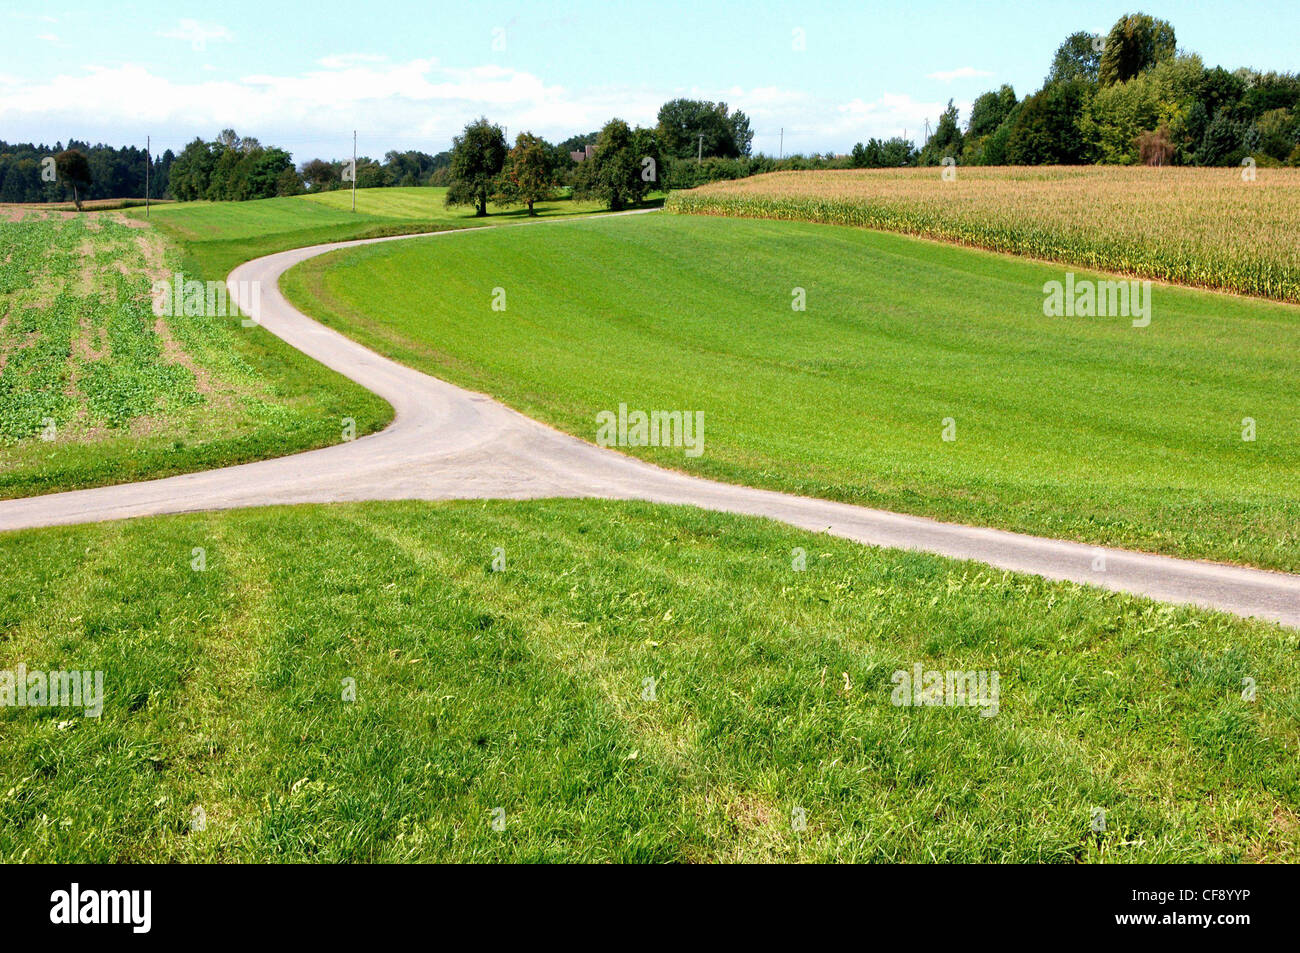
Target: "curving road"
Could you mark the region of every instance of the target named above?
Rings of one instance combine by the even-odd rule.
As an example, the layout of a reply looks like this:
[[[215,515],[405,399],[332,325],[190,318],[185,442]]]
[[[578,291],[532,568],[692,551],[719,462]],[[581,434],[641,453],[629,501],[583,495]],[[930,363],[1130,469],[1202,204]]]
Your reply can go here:
[[[397,499],[592,497],[642,500],[766,517],[869,544],[917,550],[987,563],[1000,568],[1259,617],[1300,628],[1300,576],[1150,555],[968,526],[716,482],[665,470],[554,430],[480,394],[469,392],[378,355],[297,311],[279,293],[279,276],[295,264],[338,248],[415,238],[451,240],[477,228],[446,232],[326,244],[274,254],[241,265],[227,278],[233,295],[238,282],[261,282],[261,325],[291,345],[384,398],[396,409],[395,419],[385,431],[331,447],[270,460],[156,480],[0,502],[0,531],[182,512],[280,504]]]

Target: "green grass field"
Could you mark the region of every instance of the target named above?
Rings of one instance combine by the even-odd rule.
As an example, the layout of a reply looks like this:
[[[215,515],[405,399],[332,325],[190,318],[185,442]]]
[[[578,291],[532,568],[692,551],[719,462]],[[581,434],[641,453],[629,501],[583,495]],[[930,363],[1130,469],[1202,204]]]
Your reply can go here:
[[[618,408],[704,411],[706,451],[697,459],[670,448],[630,448],[637,456],[718,479],[1044,535],[1289,570],[1300,570],[1300,419],[1296,415],[1294,356],[1300,352],[1300,311],[1291,306],[1163,286],[1154,288],[1151,326],[1136,329],[1127,318],[1045,318],[1043,282],[1063,279],[1065,268],[857,228],[657,214],[620,220],[574,222],[345,251],[311,261],[287,273],[281,284],[300,308],[385,354],[448,380],[496,395],[515,408],[594,442],[597,412]],[[495,287],[506,289],[507,311],[490,309]],[[791,310],[794,288],[806,291],[806,312]],[[1255,420],[1256,440],[1243,440],[1243,419]],[[955,441],[942,439],[948,418],[955,422]]]
[[[7,250],[0,266],[0,499],[156,477],[275,456],[340,441],[345,417],[354,418],[358,434],[375,430],[391,419],[391,407],[368,391],[325,369],[259,328],[243,328],[236,317],[212,315],[156,317],[150,295],[152,279],[168,280],[182,267],[180,251],[149,228],[131,227],[115,215],[93,215],[0,222],[0,244]]]
[[[762,520],[633,503],[570,501],[309,505],[0,533],[0,701],[7,671],[102,671],[104,713],[0,704],[0,859],[7,862],[300,861],[749,861],[1300,862],[1300,634],[1274,625],[812,534]],[[704,410],[705,455],[634,447],[646,459],[722,479],[1051,535],[1283,568],[1300,569],[1300,423],[1294,412],[1295,307],[1157,287],[1152,320],[1044,318],[1042,285],[1065,268],[863,230],[806,224],[659,215],[567,222],[354,250],[311,261],[285,276],[286,291],[310,314],[400,361],[481,391],[592,441],[600,409]],[[33,412],[62,414],[53,443],[24,428],[0,450],[0,496],[157,475],[330,443],[344,411],[366,429],[387,420],[388,406],[256,329],[205,319],[158,330],[143,295],[151,267],[218,279],[239,261],[298,244],[484,221],[447,212],[432,190],[373,190],[354,217],[347,194],[156,210],[151,231],[91,216],[14,233],[0,271],[0,428]],[[893,705],[894,672],[997,671],[998,710]],[[1257,421],[1257,440],[1241,441],[1242,417]],[[805,289],[808,310],[792,311],[792,288]]]
[[[528,217],[522,207],[501,208],[490,204],[487,219],[475,218],[473,209],[444,207],[444,188],[413,187],[358,189],[354,214],[351,190],[242,202],[202,202],[178,203],[152,211],[151,222],[185,247],[201,271],[223,276],[243,261],[284,250],[335,241],[496,224]],[[539,218],[599,212],[599,204],[564,199],[536,205]],[[143,219],[143,210],[135,210],[129,214]]]
[[[1300,860],[1300,643],[1276,627],[917,554],[883,551],[754,519],[635,504],[553,501],[276,508],[26,532],[0,536],[0,669],[103,671],[104,705],[98,720],[73,709],[0,708],[0,857],[7,861],[684,861],[735,860],[1155,862]],[[999,711],[892,705],[893,673],[919,664],[932,669],[999,671]],[[793,548],[807,549],[807,571],[792,570]],[[192,569],[194,547],[205,548],[206,570]],[[491,571],[494,548],[504,549],[504,571]],[[1241,697],[1247,677],[1259,686],[1253,702]]]

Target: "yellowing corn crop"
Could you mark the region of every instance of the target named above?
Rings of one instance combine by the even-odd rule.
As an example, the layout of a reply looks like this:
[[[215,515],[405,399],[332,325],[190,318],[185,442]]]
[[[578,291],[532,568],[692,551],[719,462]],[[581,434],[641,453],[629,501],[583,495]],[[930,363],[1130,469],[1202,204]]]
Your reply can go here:
[[[945,179],[940,168],[776,172],[739,180],[718,182],[671,195],[666,206],[675,212],[799,220],[876,228],[1152,279],[1300,302],[1300,169],[1105,167],[958,168]]]

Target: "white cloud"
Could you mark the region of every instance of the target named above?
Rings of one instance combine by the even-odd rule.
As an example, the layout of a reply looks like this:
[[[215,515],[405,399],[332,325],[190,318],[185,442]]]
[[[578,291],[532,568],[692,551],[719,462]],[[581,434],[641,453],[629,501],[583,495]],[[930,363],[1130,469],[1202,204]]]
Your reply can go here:
[[[833,151],[846,152],[853,143],[874,138],[886,139],[905,135],[916,142],[920,140],[925,120],[936,122],[947,103],[916,100],[907,94],[887,93],[870,100],[859,98],[838,102],[819,99],[801,91],[764,87],[749,90],[746,95],[733,97],[734,103],[741,106],[751,118],[755,150],[774,154],[783,147],[785,154]],[[959,109],[966,108],[965,104],[957,103]]]
[[[991,71],[981,70],[969,66],[965,66],[953,70],[936,72],[927,74],[927,78],[938,80],[944,82],[950,82],[957,79],[988,77],[994,75]]]
[[[681,95],[724,101],[750,115],[755,149],[776,154],[784,127],[784,152],[846,151],[855,141],[900,135],[905,128],[914,139],[926,118],[936,121],[944,104],[915,101],[906,95],[888,94],[873,100],[831,101],[781,87],[676,88],[621,85],[573,89],[506,66],[448,67],[431,58],[396,63],[372,54],[340,54],[321,58],[317,66],[300,75],[254,74],[226,79],[200,67],[191,81],[172,81],[139,64],[89,68],[36,81],[25,77],[0,77],[0,115],[46,134],[75,128],[76,134],[132,141],[142,131],[153,131],[155,141],[180,145],[196,136],[210,137],[226,126],[289,149],[299,161],[315,155],[349,152],[352,129],[359,130],[363,152],[378,154],[390,148],[444,149],[469,120],[483,114],[515,133],[526,129],[554,140],[598,128],[615,115],[635,124],[652,125],[663,102]]]
[[[43,33],[36,36],[37,39],[48,42],[57,43],[59,42],[59,38],[56,34],[50,33]]]
[[[349,54],[337,54],[323,57],[318,60],[318,64],[330,69],[336,69],[368,63],[384,63],[388,59],[385,55],[354,53]]]
[[[159,37],[187,42],[196,50],[204,50],[208,41],[228,41],[233,39],[233,35],[226,27],[216,24],[207,24],[188,18],[183,18],[178,22],[177,26],[169,30],[158,32]]]

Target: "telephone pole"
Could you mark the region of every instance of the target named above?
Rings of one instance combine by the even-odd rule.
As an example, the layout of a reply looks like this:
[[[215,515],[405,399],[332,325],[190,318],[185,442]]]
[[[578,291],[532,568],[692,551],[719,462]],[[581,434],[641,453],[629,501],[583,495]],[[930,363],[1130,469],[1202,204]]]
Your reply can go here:
[[[779,158],[783,159],[783,126],[780,129],[780,139]]]
[[[357,166],[356,161],[356,131],[354,128],[354,145],[352,159],[352,177],[353,181],[352,194],[352,212],[355,213],[356,209]]]
[[[149,219],[149,204],[150,182],[151,160],[151,137],[147,135],[146,158],[146,185],[145,194],[146,218]]]
[[[702,160],[702,149],[704,134],[699,134],[698,140],[697,162],[697,166]]]

